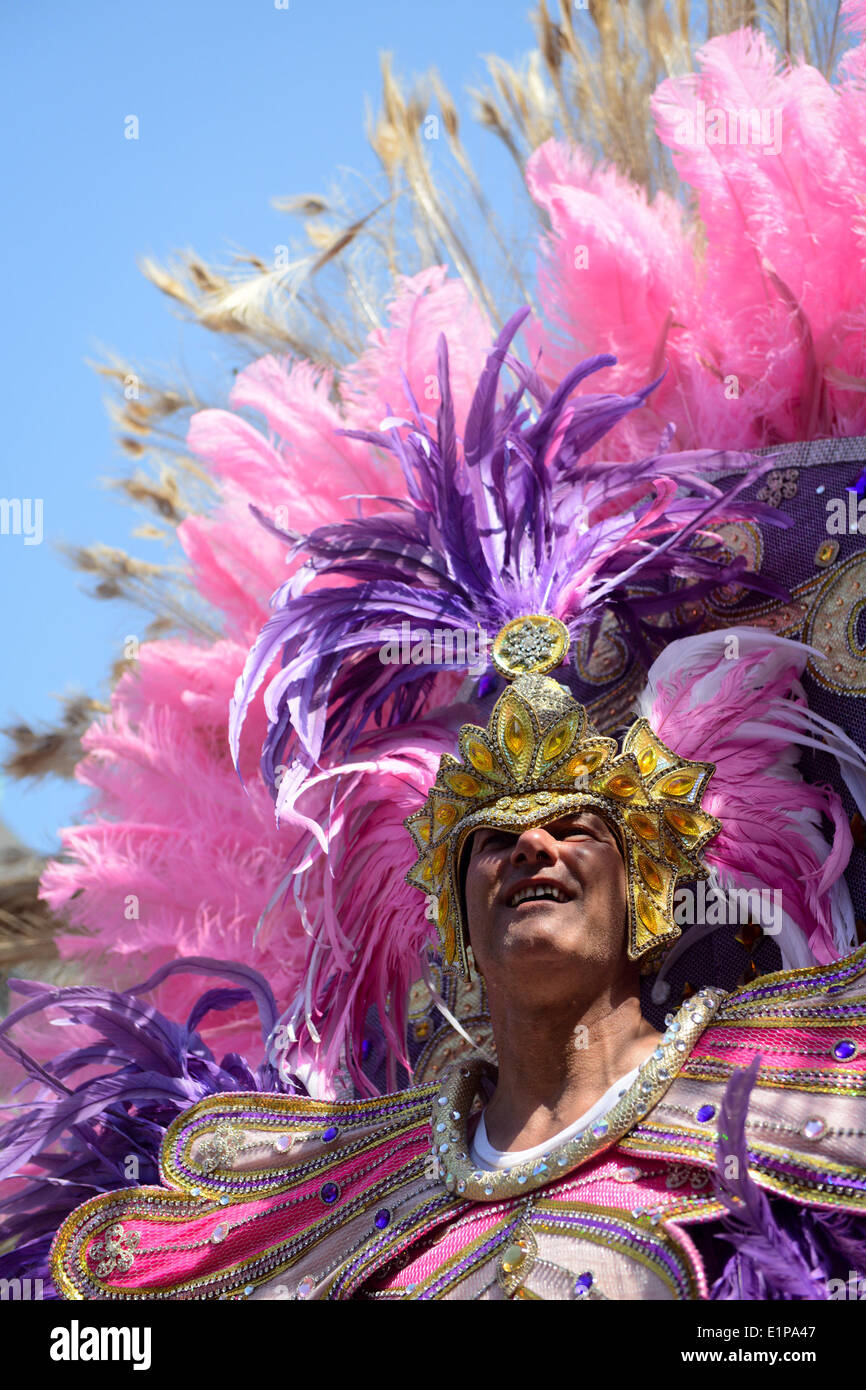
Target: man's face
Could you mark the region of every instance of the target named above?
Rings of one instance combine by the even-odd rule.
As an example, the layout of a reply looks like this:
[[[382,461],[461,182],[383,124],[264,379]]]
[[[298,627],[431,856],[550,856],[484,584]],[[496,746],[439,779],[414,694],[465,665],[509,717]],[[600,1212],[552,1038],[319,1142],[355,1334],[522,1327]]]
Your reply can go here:
[[[626,874],[617,836],[601,815],[589,809],[565,816],[545,826],[516,833],[480,828],[472,838],[466,881],[466,918],[476,962],[490,984],[514,971],[539,971],[549,979],[554,971],[563,984],[587,969],[607,975],[616,973],[625,958]]]

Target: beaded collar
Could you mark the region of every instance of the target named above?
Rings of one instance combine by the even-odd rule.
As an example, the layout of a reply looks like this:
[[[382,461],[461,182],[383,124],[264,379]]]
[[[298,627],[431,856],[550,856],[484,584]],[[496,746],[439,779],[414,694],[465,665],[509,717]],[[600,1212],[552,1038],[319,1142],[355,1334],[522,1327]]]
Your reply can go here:
[[[467,1129],[468,1119],[486,1063],[480,1060],[457,1068],[447,1077],[433,1102],[431,1124],[439,1177],[450,1191],[473,1201],[488,1202],[522,1196],[555,1180],[619,1140],[658,1103],[688,1059],[690,1052],[726,997],[724,990],[704,988],[685,1002],[674,1016],[669,1016],[661,1042],[641,1068],[632,1085],[600,1121],[546,1155],[505,1170],[483,1171],[472,1164]]]

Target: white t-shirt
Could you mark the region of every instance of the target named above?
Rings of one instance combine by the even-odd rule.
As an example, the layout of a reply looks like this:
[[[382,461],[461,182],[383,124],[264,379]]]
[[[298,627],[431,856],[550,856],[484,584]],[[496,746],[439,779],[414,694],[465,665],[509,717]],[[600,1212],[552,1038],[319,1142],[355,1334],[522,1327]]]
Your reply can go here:
[[[506,1169],[512,1166],[541,1158],[571,1139],[579,1132],[598,1122],[601,1117],[610,1110],[637,1078],[639,1067],[635,1068],[614,1082],[592,1107],[567,1127],[540,1145],[524,1150],[498,1150],[490,1144],[487,1134],[483,1111],[471,1144],[471,1159],[480,1170]]]

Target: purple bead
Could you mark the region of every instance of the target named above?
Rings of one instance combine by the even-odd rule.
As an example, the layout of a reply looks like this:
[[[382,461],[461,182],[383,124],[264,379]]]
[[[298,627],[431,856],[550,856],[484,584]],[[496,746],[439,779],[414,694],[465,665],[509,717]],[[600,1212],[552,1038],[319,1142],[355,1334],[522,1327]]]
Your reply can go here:
[[[327,1182],[320,1188],[320,1194],[321,1200],[327,1204],[331,1204],[338,1198],[340,1190],[337,1184],[331,1182]]]
[[[835,1059],[841,1061],[848,1060],[856,1055],[857,1049],[856,1044],[849,1040],[844,1040],[839,1042],[833,1047],[832,1052]]]
[[[577,1277],[574,1286],[574,1291],[576,1295],[581,1296],[585,1295],[593,1283],[593,1277],[592,1273],[587,1271]]]
[[[712,1119],[717,1111],[713,1105],[707,1104],[701,1106],[696,1113],[696,1118],[699,1122],[704,1123]]]
[[[362,1059],[366,1059],[370,1051],[371,1045],[372,1045],[370,1040],[365,1038],[362,1042],[361,1049],[361,1053]]]
[[[375,1225],[378,1229],[383,1230],[389,1225],[391,1218],[391,1214],[389,1210],[383,1208],[378,1211],[375,1217]]]
[[[330,1126],[322,1133],[322,1140],[325,1142],[331,1142],[338,1136],[338,1127]]]

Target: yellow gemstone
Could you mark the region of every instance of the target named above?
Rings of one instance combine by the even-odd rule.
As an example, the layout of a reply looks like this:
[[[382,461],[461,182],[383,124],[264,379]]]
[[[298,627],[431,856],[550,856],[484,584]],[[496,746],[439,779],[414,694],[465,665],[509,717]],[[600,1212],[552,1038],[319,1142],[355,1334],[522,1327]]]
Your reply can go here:
[[[588,775],[594,771],[604,759],[605,749],[596,749],[583,754],[578,754],[567,763],[565,770],[568,774],[575,777]]]
[[[667,924],[642,892],[638,890],[636,897],[636,904],[638,917],[643,926],[653,935],[663,934],[667,929]]]
[[[654,788],[655,795],[678,797],[683,797],[689,794],[693,789],[697,780],[698,774],[690,772],[675,773],[664,779]]]
[[[638,763],[641,774],[645,776],[653,771],[657,762],[657,756],[655,751],[650,745],[643,750],[638,759]]]
[[[526,740],[526,731],[520,720],[515,716],[511,716],[505,728],[505,738],[506,746],[513,755],[517,755],[524,747]]]
[[[657,841],[657,831],[654,821],[648,816],[639,812],[627,813],[628,826],[645,842],[651,844]]]
[[[638,789],[636,782],[628,774],[616,774],[610,778],[606,784],[606,791],[618,799],[627,800],[634,796]]]
[[[421,875],[424,880],[428,882],[432,879],[432,871],[429,863],[425,864],[421,872]]]
[[[451,775],[447,780],[454,791],[463,796],[473,796],[480,790],[480,785],[477,779],[468,774],[459,772]]]
[[[447,920],[450,910],[450,896],[446,891],[439,900],[437,917],[439,926],[443,927]]]
[[[701,826],[696,817],[687,811],[674,807],[670,807],[665,810],[665,817],[669,825],[682,836],[689,838],[697,838],[701,833]]]
[[[457,808],[447,802],[437,807],[436,818],[439,823],[445,826],[453,824],[457,817]]]
[[[655,894],[661,894],[664,890],[664,881],[657,867],[645,855],[637,854],[637,865],[640,875],[648,889]]]
[[[429,822],[425,821],[417,824],[415,828],[420,839],[425,842],[429,842],[431,831],[431,827]]]
[[[543,755],[546,761],[551,761],[560,755],[567,746],[572,730],[568,724],[564,724],[553,730],[548,734],[543,747]]]
[[[483,773],[491,771],[493,767],[493,759],[489,749],[478,741],[471,741],[467,746],[467,752],[472,765],[479,771]]]
[[[432,865],[433,873],[438,877],[441,873],[444,867],[447,855],[447,848],[446,843],[441,843],[434,852],[432,858]]]

